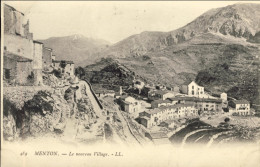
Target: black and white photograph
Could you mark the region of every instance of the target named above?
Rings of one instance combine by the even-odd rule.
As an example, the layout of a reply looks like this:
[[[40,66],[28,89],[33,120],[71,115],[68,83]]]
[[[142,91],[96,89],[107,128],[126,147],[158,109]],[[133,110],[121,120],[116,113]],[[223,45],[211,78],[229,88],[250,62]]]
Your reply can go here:
[[[8,167],[128,167],[223,167],[260,167],[260,47],[260,1],[255,1],[1,1],[1,167]]]

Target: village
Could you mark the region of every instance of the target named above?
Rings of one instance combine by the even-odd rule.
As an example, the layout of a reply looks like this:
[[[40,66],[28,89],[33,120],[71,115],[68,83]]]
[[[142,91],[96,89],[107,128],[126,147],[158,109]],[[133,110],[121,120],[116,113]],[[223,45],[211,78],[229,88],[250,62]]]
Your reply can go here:
[[[109,101],[121,112],[113,115],[114,111],[104,105],[101,107],[103,116],[107,121],[114,125],[115,120],[119,120],[129,132],[138,142],[143,143],[146,141],[159,142],[169,142],[169,137],[182,128],[188,120],[199,118],[205,122],[218,126],[227,119],[249,117],[253,117],[255,113],[254,109],[250,107],[250,103],[245,99],[239,100],[229,97],[227,93],[223,92],[217,95],[212,95],[194,81],[190,81],[174,87],[167,87],[163,85],[156,85],[146,83],[140,79],[135,79],[129,89],[135,90],[134,93],[127,92],[120,85],[116,89],[94,89],[94,97],[98,104],[102,106],[102,101]],[[16,10],[12,6],[4,5],[4,48],[3,81],[5,87],[29,86],[36,87],[46,87],[50,86],[56,88],[66,87],[80,82],[78,78],[75,74],[75,69],[73,61],[63,60],[57,60],[52,48],[46,47],[42,42],[34,40],[33,35],[29,30],[30,22],[24,23],[24,14]],[[52,82],[50,75],[64,79],[60,82]],[[111,114],[116,118],[111,120]],[[214,122],[217,118],[218,122]]]

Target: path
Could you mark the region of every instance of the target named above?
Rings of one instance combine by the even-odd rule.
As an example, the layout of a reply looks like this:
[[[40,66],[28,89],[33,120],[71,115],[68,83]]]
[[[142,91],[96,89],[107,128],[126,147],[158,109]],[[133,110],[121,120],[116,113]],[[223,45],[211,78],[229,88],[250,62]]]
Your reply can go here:
[[[189,133],[185,135],[184,140],[183,138],[181,147],[183,147],[185,144],[188,137],[196,133],[201,131],[205,131],[209,129],[198,129],[200,130],[196,130]]]
[[[127,143],[131,145],[140,145],[140,143],[135,137],[132,133],[129,126],[126,121],[127,121],[123,116],[120,110],[119,112],[117,109],[116,113],[117,111],[117,114],[121,121],[123,127],[124,133],[124,134],[126,137]]]
[[[85,81],[79,81],[79,86],[83,86],[85,87],[86,93],[89,98],[89,101],[90,99],[92,105],[95,112],[98,117],[105,121],[105,117],[102,113],[102,110],[99,105],[91,91],[89,86],[87,82]]]

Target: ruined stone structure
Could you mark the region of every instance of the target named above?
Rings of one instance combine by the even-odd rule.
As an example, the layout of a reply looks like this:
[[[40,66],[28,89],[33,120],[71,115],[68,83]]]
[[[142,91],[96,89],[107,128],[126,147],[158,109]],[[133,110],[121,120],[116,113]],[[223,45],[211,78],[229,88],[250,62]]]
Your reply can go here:
[[[4,69],[3,78],[7,81],[11,83],[20,83],[21,85],[25,85],[30,83],[32,84],[34,83],[32,69],[32,59],[25,58],[21,56],[16,55],[9,52],[4,52]]]
[[[53,56],[52,49],[51,48],[43,47],[43,60],[42,65],[43,63],[43,68],[44,70],[49,68],[52,64],[52,60]]]
[[[5,4],[4,7],[4,67],[4,72],[5,78],[7,82],[12,82],[13,84],[24,85],[30,84],[37,85],[42,85],[42,67],[43,69],[42,60],[42,55],[43,43],[33,40],[33,34],[29,32],[29,20],[24,25],[24,14],[18,11],[12,7]]]
[[[54,69],[59,70],[64,74],[68,74],[70,76],[74,76],[74,63],[73,61],[57,60],[53,60],[52,62]]]

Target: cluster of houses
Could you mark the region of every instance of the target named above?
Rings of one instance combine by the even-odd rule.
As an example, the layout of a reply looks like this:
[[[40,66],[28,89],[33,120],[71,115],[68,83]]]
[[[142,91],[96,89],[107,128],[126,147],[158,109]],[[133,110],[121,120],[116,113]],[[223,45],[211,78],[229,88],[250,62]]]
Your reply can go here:
[[[67,73],[68,75],[73,76],[74,74],[74,63],[71,61],[61,61],[55,60],[55,56],[52,49],[44,46],[45,45],[41,42],[33,39],[33,33],[29,32],[30,28],[29,19],[26,23],[25,17],[23,13],[8,5],[4,3],[4,50],[3,77],[4,81],[10,84],[19,85],[43,85],[43,71],[50,71],[54,69],[59,70],[63,73]]]
[[[146,128],[151,128],[155,126],[160,125],[163,123],[171,124],[172,120],[179,118],[192,117],[196,117],[203,113],[217,113],[224,112],[223,108],[224,109],[228,108],[231,114],[242,115],[251,115],[249,102],[245,100],[233,100],[228,103],[228,98],[226,93],[222,93],[217,97],[212,96],[205,92],[204,87],[200,86],[193,81],[186,83],[179,88],[168,89],[162,86],[147,86],[140,81],[133,83],[134,88],[139,89],[139,94],[143,93],[142,94],[147,97],[148,102],[152,105],[148,110],[142,110],[140,102],[134,98],[130,96],[123,96],[119,98],[120,105],[121,109],[131,114],[138,113],[138,117],[136,120]]]
[[[155,86],[147,85],[143,82],[139,80],[133,81],[133,86],[138,92],[144,96],[151,105],[150,109],[145,109],[141,107],[141,102],[133,97],[126,95],[122,95],[122,87],[119,94],[112,90],[100,89],[96,91],[97,97],[111,96],[116,98],[121,109],[136,118],[137,117],[138,122],[147,128],[159,125],[163,123],[168,123],[177,118],[192,117],[196,117],[203,113],[218,113],[226,111],[227,108],[231,114],[238,115],[251,115],[253,114],[250,109],[250,103],[246,100],[233,100],[228,102],[228,98],[226,93],[222,93],[217,97],[212,96],[205,92],[204,87],[199,85],[193,81],[184,83],[180,88],[175,87],[171,89],[164,86]]]
[[[193,116],[197,116],[198,114],[198,109],[196,109],[194,105],[190,104],[174,104],[176,105],[166,106],[162,106],[158,108],[152,109],[139,113],[139,120],[138,118],[139,123],[143,125],[147,128],[150,128],[154,126],[159,125],[163,122],[168,120],[172,120],[178,118],[188,117]]]

